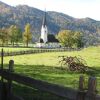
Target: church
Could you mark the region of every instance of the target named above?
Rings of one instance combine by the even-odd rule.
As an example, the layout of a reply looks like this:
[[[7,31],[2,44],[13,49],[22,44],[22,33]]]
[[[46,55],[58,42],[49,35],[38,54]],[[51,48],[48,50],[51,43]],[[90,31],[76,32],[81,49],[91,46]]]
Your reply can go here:
[[[39,41],[36,45],[36,47],[43,48],[59,48],[60,46],[60,45],[57,39],[55,39],[51,40],[48,34],[47,20],[46,11],[44,13],[41,29],[41,35]]]
[[[43,41],[43,43],[47,43],[48,41],[48,32],[46,20],[46,11],[43,18],[43,21],[41,29],[41,35],[40,39],[44,40]]]

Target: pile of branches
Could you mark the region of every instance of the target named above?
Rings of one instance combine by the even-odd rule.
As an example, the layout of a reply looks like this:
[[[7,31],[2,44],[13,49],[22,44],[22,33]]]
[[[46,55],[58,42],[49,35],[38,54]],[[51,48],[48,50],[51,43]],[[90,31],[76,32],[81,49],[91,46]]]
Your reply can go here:
[[[70,57],[66,56],[58,56],[61,58],[59,62],[61,65],[61,66],[65,65],[64,66],[66,65],[68,70],[72,71],[81,72],[86,72],[88,68],[88,67],[85,60],[83,59],[81,58],[83,57],[78,56],[80,57],[73,56],[75,57],[69,56]]]

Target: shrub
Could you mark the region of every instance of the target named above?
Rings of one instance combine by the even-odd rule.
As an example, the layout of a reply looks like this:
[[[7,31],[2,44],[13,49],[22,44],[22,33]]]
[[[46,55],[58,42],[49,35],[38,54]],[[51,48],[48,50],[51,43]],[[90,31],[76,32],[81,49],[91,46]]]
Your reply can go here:
[[[68,70],[78,72],[86,72],[88,67],[87,65],[86,67],[86,62],[83,58],[82,60],[82,57],[78,57],[74,56],[75,57],[69,56],[70,57],[66,56],[58,56],[61,57],[60,61],[58,62],[62,65],[60,66],[66,65],[68,69]]]

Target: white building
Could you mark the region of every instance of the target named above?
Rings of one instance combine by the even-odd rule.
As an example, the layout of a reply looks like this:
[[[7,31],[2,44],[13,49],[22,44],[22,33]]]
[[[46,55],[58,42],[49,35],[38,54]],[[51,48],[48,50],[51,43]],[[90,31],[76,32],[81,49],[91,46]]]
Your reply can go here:
[[[43,18],[43,21],[41,29],[41,38],[43,41],[43,43],[47,43],[48,42],[48,38],[47,35],[48,37],[48,32],[46,20],[46,11]]]
[[[38,43],[36,43],[35,47],[44,48],[59,48],[60,46],[60,44],[58,42],[52,41],[49,40],[48,35],[47,23],[46,18],[46,11],[43,18],[43,20],[41,30],[41,34],[40,39]]]

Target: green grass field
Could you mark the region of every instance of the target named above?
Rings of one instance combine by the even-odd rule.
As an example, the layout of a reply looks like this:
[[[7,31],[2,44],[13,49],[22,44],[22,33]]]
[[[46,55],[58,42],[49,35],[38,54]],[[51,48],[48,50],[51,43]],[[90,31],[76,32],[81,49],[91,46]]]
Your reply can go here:
[[[87,80],[88,76],[92,75],[97,77],[97,82],[98,82],[97,86],[99,91],[100,89],[100,85],[99,87],[100,79],[100,46],[96,47],[92,47],[86,48],[80,51],[63,52],[56,52],[46,53],[34,54],[24,55],[18,56],[4,57],[4,63],[6,68],[8,65],[9,60],[12,59],[14,60],[15,64],[14,68],[16,73],[22,74],[28,76],[45,81],[52,83],[58,84],[64,86],[76,88],[78,87],[78,83],[79,77],[80,75],[84,75],[86,78]],[[64,69],[61,69],[61,65],[59,64],[59,60],[58,56],[64,56],[62,55],[67,56],[80,56],[86,61],[88,66],[97,69],[92,72],[88,72],[84,74],[76,72],[70,72],[66,70],[66,66],[64,66]],[[41,99],[37,99],[35,100],[39,100]],[[45,100],[47,99],[42,99]],[[29,100],[28,98],[27,100]],[[30,100],[32,100],[31,98]],[[23,92],[23,89],[22,90]],[[26,90],[27,92],[27,89]]]
[[[3,48],[4,51],[7,52],[19,51],[28,50],[32,50],[34,48],[19,48],[13,47],[15,48],[11,47],[10,48],[8,47],[4,47],[0,47],[0,52],[2,48]]]

